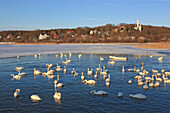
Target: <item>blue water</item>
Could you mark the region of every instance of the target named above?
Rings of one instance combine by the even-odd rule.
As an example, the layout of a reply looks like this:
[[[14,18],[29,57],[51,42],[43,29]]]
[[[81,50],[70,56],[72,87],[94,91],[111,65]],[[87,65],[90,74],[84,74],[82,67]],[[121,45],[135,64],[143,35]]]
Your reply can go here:
[[[138,61],[134,55],[126,55],[129,59],[126,61],[118,61],[113,65],[108,65],[107,62],[109,59],[109,54],[82,54],[81,59],[78,59],[78,54],[72,54],[71,63],[66,65],[67,71],[65,75],[63,71],[59,72],[54,72],[54,75],[60,75],[60,80],[58,80],[66,85],[56,91],[60,92],[62,95],[62,101],[54,100],[53,96],[55,91],[54,86],[54,79],[49,80],[48,78],[41,75],[33,76],[33,67],[43,72],[47,71],[46,70],[46,64],[53,64],[52,70],[56,66],[56,62],[63,67],[62,61],[66,61],[64,57],[61,59],[60,57],[56,58],[55,55],[43,55],[39,58],[35,58],[31,56],[20,57],[20,61],[15,58],[8,58],[0,59],[0,112],[84,112],[124,112],[166,112],[166,113],[170,112],[170,84],[160,83],[160,87],[154,88],[150,88],[147,90],[145,90],[141,87],[137,86],[137,82],[134,78],[137,74],[133,72],[128,72],[127,69],[132,68],[135,64],[137,68],[140,68],[143,61],[144,63],[144,69],[150,72],[148,76],[152,76],[151,69],[155,69],[161,72],[162,66],[166,71],[170,71],[170,57],[168,56],[164,57],[163,62],[158,62],[157,57],[149,58],[142,56]],[[105,81],[102,76],[98,72],[98,77],[95,85],[90,85],[82,83],[81,78],[81,72],[84,72],[84,76],[88,79],[94,79],[93,76],[86,76],[87,68],[93,68],[94,71],[98,66],[99,62],[102,66],[106,66],[111,76],[110,88],[105,86]],[[28,74],[19,80],[12,80],[10,74],[16,75],[15,67],[19,66],[25,67],[22,71]],[[134,99],[129,97],[129,94],[134,94],[137,93],[141,93],[147,96],[147,100],[140,100]],[[88,94],[92,90],[103,90],[109,93],[105,96],[96,96]],[[33,94],[38,94],[43,100],[39,102],[34,102],[29,98]],[[21,95],[17,98],[14,98],[13,94],[18,87],[21,91]],[[79,74],[80,75],[76,78],[70,73],[74,67]],[[124,98],[118,98],[117,95],[120,91],[124,93]],[[127,83],[130,78],[134,82],[130,85]],[[121,70],[124,65],[126,72],[123,74]],[[100,61],[100,56],[104,57],[104,61]],[[93,71],[93,75],[96,73]]]

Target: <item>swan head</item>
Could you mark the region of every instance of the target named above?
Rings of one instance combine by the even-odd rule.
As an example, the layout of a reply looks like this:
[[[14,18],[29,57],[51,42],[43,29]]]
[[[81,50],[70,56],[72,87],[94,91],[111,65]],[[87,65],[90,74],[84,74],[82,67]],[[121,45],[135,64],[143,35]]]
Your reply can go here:
[[[133,94],[130,94],[129,97],[133,97]]]
[[[56,80],[55,79],[54,84],[57,84],[58,81]]]
[[[86,78],[83,82],[82,80],[82,83],[86,83],[87,82]]]
[[[20,89],[16,89],[16,92],[20,92]]]
[[[93,90],[89,92],[91,94],[96,92],[96,90]]]

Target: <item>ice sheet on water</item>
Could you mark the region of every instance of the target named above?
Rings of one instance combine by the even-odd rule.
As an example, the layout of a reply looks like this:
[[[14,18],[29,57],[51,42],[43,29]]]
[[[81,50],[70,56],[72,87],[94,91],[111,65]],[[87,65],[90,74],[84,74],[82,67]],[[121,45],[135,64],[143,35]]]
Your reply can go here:
[[[168,55],[165,53],[170,53],[170,50],[166,49],[162,50],[158,49],[147,49],[133,48],[133,45],[128,45],[110,44],[59,44],[57,45],[0,45],[0,58],[14,57],[19,56],[25,56],[37,54],[39,53],[44,54],[57,54],[61,52],[68,53],[69,51],[73,53],[91,53],[108,54],[145,54],[146,56],[147,52],[149,52],[153,55]]]

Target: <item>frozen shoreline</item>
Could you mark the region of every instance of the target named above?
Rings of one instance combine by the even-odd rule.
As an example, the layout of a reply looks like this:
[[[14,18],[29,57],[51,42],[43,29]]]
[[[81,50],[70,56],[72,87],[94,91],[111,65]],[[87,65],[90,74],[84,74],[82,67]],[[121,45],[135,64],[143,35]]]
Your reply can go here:
[[[60,44],[56,45],[0,45],[0,58],[6,58],[20,56],[27,56],[36,54],[40,53],[41,54],[57,54],[61,52],[64,53],[68,53],[69,51],[72,53],[85,53],[104,54],[132,54],[147,55],[147,53],[148,51],[151,55],[166,56],[170,54],[170,49],[150,49],[134,48],[135,45],[130,45],[112,44]]]

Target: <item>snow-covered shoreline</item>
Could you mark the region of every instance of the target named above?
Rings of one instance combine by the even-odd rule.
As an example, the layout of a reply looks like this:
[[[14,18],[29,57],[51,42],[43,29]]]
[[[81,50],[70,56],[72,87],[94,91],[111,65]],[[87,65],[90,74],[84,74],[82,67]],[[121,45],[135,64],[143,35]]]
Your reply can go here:
[[[61,52],[64,53],[68,53],[69,51],[72,53],[86,53],[103,54],[134,54],[143,55],[147,55],[147,53],[150,53],[151,55],[166,56],[169,54],[170,54],[170,49],[150,49],[134,48],[135,45],[130,45],[112,44],[60,44],[56,45],[0,45],[0,58],[6,58],[20,56],[27,56],[36,54],[40,53],[41,54],[57,54]]]

